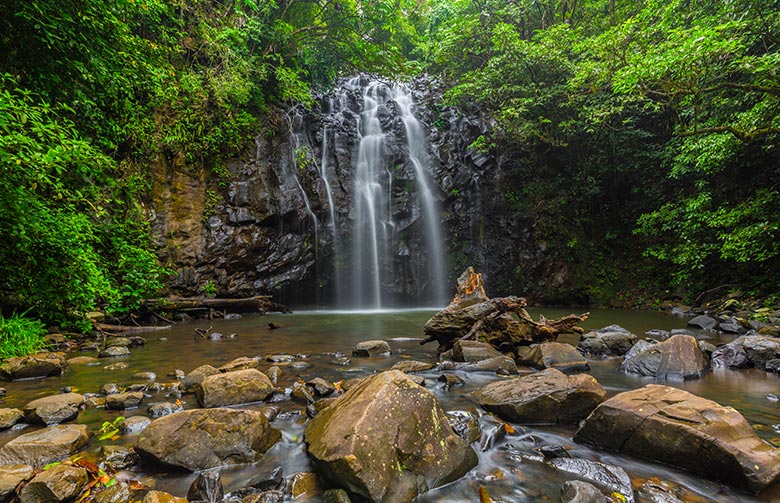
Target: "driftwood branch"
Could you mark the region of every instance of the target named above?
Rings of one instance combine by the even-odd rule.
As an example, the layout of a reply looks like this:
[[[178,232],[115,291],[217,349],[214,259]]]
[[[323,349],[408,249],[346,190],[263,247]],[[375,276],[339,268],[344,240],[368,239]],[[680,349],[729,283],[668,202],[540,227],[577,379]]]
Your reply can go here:
[[[144,301],[143,305],[152,311],[181,311],[191,309],[204,309],[227,310],[239,312],[258,312],[262,313],[271,312],[277,312],[288,313],[292,311],[287,307],[272,301],[270,296],[255,296],[246,298],[205,298],[201,297],[187,298],[171,298],[149,299]]]

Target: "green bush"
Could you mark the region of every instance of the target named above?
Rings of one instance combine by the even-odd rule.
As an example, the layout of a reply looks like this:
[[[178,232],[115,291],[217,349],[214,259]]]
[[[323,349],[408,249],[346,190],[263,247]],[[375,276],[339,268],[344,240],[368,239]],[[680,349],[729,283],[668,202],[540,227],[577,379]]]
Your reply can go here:
[[[22,314],[15,313],[7,318],[0,314],[0,359],[28,355],[44,349],[46,345],[42,338],[46,331],[43,323],[39,320],[26,317]]]

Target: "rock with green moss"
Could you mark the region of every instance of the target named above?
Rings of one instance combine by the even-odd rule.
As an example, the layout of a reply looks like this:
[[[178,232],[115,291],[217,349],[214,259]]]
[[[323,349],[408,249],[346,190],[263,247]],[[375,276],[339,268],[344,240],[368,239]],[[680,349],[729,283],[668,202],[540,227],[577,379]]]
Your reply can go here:
[[[419,494],[459,478],[477,464],[477,454],[452,429],[443,410],[434,394],[416,384],[401,371],[391,370],[365,379],[312,419],[304,434],[309,454],[322,473],[330,482],[374,503],[409,503]]]

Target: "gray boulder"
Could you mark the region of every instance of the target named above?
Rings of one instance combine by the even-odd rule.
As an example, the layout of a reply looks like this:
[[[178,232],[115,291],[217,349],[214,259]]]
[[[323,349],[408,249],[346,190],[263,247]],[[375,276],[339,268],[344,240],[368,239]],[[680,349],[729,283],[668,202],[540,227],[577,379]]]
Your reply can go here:
[[[620,467],[586,459],[575,459],[564,457],[558,457],[549,461],[549,464],[559,470],[579,477],[603,489],[610,493],[617,493],[621,495],[620,501],[627,503],[634,503],[634,496],[630,478],[624,469]]]
[[[201,406],[207,408],[241,404],[262,401],[274,392],[274,387],[269,378],[257,369],[246,369],[211,375],[203,379],[196,391],[197,399]]]
[[[718,321],[711,317],[704,315],[699,315],[689,320],[687,324],[690,327],[705,330],[712,330],[716,329],[718,325]]]
[[[740,368],[751,366],[765,371],[768,362],[780,358],[780,339],[769,336],[761,335],[745,335],[739,337],[730,343],[719,347],[712,354],[713,366],[721,367]]]
[[[67,364],[64,353],[54,352],[42,352],[30,356],[11,358],[6,359],[0,366],[0,378],[8,380],[12,380],[54,376],[61,375],[67,367]]]
[[[594,356],[623,356],[638,341],[638,337],[634,334],[619,325],[611,325],[583,335],[579,343],[579,348],[585,353]]]
[[[484,360],[491,358],[504,356],[491,345],[487,343],[472,341],[459,340],[453,345],[452,354],[452,359],[457,362],[474,362]]]
[[[28,464],[41,467],[69,456],[79,451],[89,443],[90,431],[86,425],[77,425],[55,425],[22,435],[6,443],[0,450],[0,464]]]
[[[63,464],[55,466],[36,475],[22,490],[20,496],[20,503],[60,503],[75,499],[83,490],[89,481],[89,476],[86,468]]]
[[[585,357],[571,345],[557,342],[546,342],[531,347],[531,349],[518,363],[539,369],[554,368],[565,373],[570,373],[589,370],[589,365]]]
[[[264,453],[276,443],[281,436],[280,432],[272,428],[264,415],[259,411],[218,408],[214,409],[198,409],[181,411],[155,420],[140,434],[134,448],[143,460],[179,467],[192,471],[209,469],[218,466],[256,462],[263,457]]]
[[[492,382],[471,394],[471,398],[485,409],[510,422],[530,424],[575,423],[587,416],[597,405],[606,399],[606,392],[594,378],[588,375],[568,376],[555,369],[547,369],[530,375]]]
[[[135,408],[139,407],[144,397],[143,393],[139,391],[134,392],[130,392],[110,394],[105,397],[105,408],[111,410],[122,410]]]
[[[409,503],[419,494],[459,478],[478,463],[476,453],[452,430],[446,416],[434,394],[416,384],[405,374],[396,370],[390,370],[364,379],[313,418],[304,433],[309,455],[327,480],[373,503]]]
[[[65,393],[61,394],[49,396],[34,400],[26,404],[23,408],[26,422],[51,425],[69,421],[76,418],[79,412],[80,408],[84,403],[84,396],[77,393]]]
[[[630,352],[622,363],[620,368],[625,372],[669,380],[682,380],[699,378],[710,369],[707,356],[703,353],[694,337],[686,335],[674,335],[665,341],[655,344],[651,344],[639,350]]]

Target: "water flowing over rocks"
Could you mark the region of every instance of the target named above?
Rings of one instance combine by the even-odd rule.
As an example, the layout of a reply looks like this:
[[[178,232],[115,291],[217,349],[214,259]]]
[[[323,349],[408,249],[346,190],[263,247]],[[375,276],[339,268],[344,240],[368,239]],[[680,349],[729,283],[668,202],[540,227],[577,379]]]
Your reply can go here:
[[[576,434],[575,440],[602,448],[643,457],[689,470],[727,483],[747,491],[757,493],[780,478],[780,451],[761,441],[748,423],[736,410],[672,387],[657,385],[648,385],[639,389],[621,393],[600,404],[584,422]]]
[[[688,335],[674,335],[667,340],[656,344],[641,345],[636,351],[632,349],[621,365],[621,369],[626,372],[667,380],[698,379],[710,369],[709,362],[707,357],[700,348],[696,339]]]
[[[263,414],[258,411],[225,409],[194,409],[175,413],[155,420],[145,428],[137,440],[135,448],[142,460],[156,462],[195,471],[226,465],[256,462],[278,441],[281,435],[279,431],[272,428]]]
[[[419,494],[456,479],[463,475],[477,463],[476,453],[452,430],[445,414],[434,395],[416,384],[401,372],[391,370],[367,378],[314,417],[305,429],[305,439],[310,456],[323,475],[333,483],[375,503],[409,503]]]
[[[79,451],[89,443],[91,433],[87,425],[55,425],[22,435],[6,443],[0,450],[0,464],[31,464],[37,467],[42,467],[50,463],[64,458]]]
[[[548,369],[530,375],[492,382],[471,394],[472,399],[485,409],[508,421],[525,424],[575,423],[587,416],[600,403],[606,399],[606,392],[593,377],[585,375],[568,376],[555,369]]]

